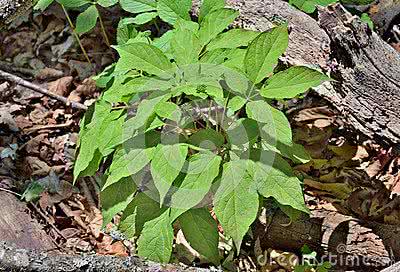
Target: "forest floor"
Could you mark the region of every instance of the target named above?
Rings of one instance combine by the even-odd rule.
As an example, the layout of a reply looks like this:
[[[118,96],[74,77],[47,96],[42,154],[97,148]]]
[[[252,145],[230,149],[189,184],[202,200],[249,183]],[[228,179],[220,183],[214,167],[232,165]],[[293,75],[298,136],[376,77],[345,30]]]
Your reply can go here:
[[[37,220],[60,252],[68,254],[93,253],[104,255],[124,256],[135,255],[135,250],[132,241],[125,240],[117,230],[118,216],[106,229],[102,229],[102,218],[98,195],[97,177],[83,178],[72,186],[72,170],[79,129],[79,121],[85,112],[23,87],[0,80],[0,191],[14,193],[22,201],[29,203],[30,214]],[[281,105],[286,111],[292,126],[295,141],[304,145],[312,158],[309,163],[293,167],[297,172],[303,175],[308,205],[311,210],[323,208],[356,218],[391,225],[400,225],[400,157],[396,151],[364,138],[353,131],[341,120],[340,114],[325,101],[313,94],[309,94],[302,99],[292,100],[286,105]],[[56,6],[52,6],[46,12],[30,14],[17,20],[6,30],[0,32],[0,69],[19,76],[71,101],[80,102],[88,106],[101,94],[91,77],[113,62],[117,56],[103,41],[101,32],[98,28],[81,38],[82,44],[88,53],[91,63],[87,62],[69,28],[62,10]],[[175,248],[176,263],[201,265],[202,261],[182,239]],[[250,270],[257,268],[252,257],[258,249],[254,246],[248,246],[242,251],[241,256],[233,261],[237,268]],[[104,17],[107,31],[110,37],[114,37],[118,10],[110,10]],[[271,248],[269,252],[275,252],[277,256],[284,253],[284,248]],[[400,43],[390,38],[391,45],[400,50]],[[274,269],[286,269],[278,265]],[[254,244],[248,236],[249,245]],[[269,267],[263,267],[264,271],[268,271]]]

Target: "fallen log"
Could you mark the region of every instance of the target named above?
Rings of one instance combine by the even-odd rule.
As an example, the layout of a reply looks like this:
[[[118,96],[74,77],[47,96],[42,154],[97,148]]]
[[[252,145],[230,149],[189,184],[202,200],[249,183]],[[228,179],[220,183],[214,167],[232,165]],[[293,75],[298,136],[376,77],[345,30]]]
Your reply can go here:
[[[304,215],[296,221],[290,222],[289,218],[281,212],[276,212],[271,218],[259,220],[255,228],[255,238],[259,239],[261,247],[264,251],[270,248],[296,252],[304,245],[308,245],[310,248],[319,253],[320,261],[330,261],[335,267],[335,271],[378,271],[400,260],[400,241],[397,240],[399,234],[400,228],[396,226],[386,225],[376,223],[364,222],[351,217],[343,215],[335,211],[330,211],[322,209],[317,209],[312,211],[311,216]]]
[[[137,257],[127,257],[127,258],[108,256],[90,255],[80,256],[82,255],[52,255],[45,253],[40,253],[24,249],[16,249],[0,242],[0,271],[13,272],[51,272],[56,271],[60,272],[85,271],[108,272],[121,271],[119,272],[150,271],[173,271],[177,272],[190,271],[217,271],[217,269],[212,270],[206,269],[186,267],[174,265],[163,265],[148,261],[143,260]]]

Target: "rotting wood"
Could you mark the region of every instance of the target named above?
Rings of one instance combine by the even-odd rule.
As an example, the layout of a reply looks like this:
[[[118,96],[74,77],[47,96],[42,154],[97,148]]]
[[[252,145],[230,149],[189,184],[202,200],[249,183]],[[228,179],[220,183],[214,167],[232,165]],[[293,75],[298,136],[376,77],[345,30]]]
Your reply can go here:
[[[56,246],[37,222],[28,213],[29,209],[26,205],[13,195],[4,191],[0,191],[0,241],[6,241],[13,244],[18,247],[22,248],[46,251],[55,250]]]
[[[335,266],[335,271],[375,271],[387,267],[400,259],[400,242],[398,239],[400,231],[399,227],[395,226],[364,222],[351,217],[343,215],[335,211],[330,211],[322,209],[313,210],[310,217],[304,215],[296,221],[290,222],[290,219],[281,212],[277,212],[271,219],[266,221],[260,220],[255,229],[255,238],[260,240],[261,247],[265,250],[270,248],[296,252],[305,244],[323,256],[324,261],[331,261]]]

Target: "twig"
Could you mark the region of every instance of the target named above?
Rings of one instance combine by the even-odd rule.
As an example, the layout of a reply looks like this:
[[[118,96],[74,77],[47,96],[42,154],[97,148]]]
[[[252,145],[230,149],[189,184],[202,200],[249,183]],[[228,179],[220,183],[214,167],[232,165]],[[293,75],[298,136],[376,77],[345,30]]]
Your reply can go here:
[[[3,188],[0,187],[0,191],[3,191],[14,195],[20,197],[22,197],[22,195],[20,194],[7,189]]]
[[[60,124],[46,125],[29,128],[24,131],[28,134],[30,134],[37,131],[48,129],[54,129],[65,128],[71,126],[73,123],[73,121],[69,121],[63,124]]]
[[[16,67],[15,64],[8,62],[4,61],[0,61],[0,69],[5,69],[9,70],[13,72],[19,73],[30,76],[35,77],[37,73],[35,70],[20,67]]]
[[[63,233],[51,222],[47,215],[44,214],[39,207],[37,207],[34,203],[30,202],[29,204],[33,207],[38,214],[51,226],[58,235],[66,241],[67,241],[67,237],[65,237]],[[57,243],[56,244],[57,246]]]
[[[46,89],[27,81],[15,75],[0,70],[0,78],[4,78],[5,80],[13,82],[17,84],[25,87],[50,97],[62,102],[68,106],[70,105],[73,108],[84,110],[87,110],[87,106],[84,105],[78,102],[69,101],[68,99],[64,97],[50,92]]]

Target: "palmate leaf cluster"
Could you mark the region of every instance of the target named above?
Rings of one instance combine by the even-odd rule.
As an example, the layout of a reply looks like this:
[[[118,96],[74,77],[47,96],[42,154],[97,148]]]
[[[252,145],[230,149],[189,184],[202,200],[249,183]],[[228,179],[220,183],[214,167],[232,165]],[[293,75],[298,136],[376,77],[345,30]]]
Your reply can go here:
[[[277,72],[278,59],[288,47],[288,31],[286,25],[280,25],[264,33],[240,29],[226,30],[238,15],[237,11],[225,8],[223,0],[204,0],[197,23],[190,20],[191,0],[176,1],[172,0],[140,0],[135,1],[121,0],[121,4],[126,10],[142,12],[139,16],[149,16],[153,11],[173,28],[159,37],[153,38],[149,33],[136,30],[128,19],[122,24],[116,49],[121,58],[96,78],[98,85],[107,89],[96,104],[89,109],[81,123],[78,155],[74,168],[74,179],[95,173],[104,162],[107,167],[102,180],[101,200],[105,225],[118,213],[123,212],[119,228],[128,238],[137,237],[137,254],[159,262],[168,262],[171,258],[174,237],[173,224],[178,223],[190,245],[212,263],[219,264],[221,258],[218,249],[218,226],[208,209],[212,208],[227,237],[231,237],[238,252],[245,234],[256,218],[264,198],[274,198],[282,209],[291,215],[297,212],[308,212],[304,202],[301,181],[294,175],[288,160],[299,163],[308,161],[308,156],[302,146],[293,143],[290,125],[284,113],[271,106],[270,100],[292,98],[330,79],[318,71],[302,66],[292,67]],[[208,118],[188,119],[187,111],[196,110],[199,103],[214,105],[223,109],[224,122],[211,122],[211,106],[208,110]]]

